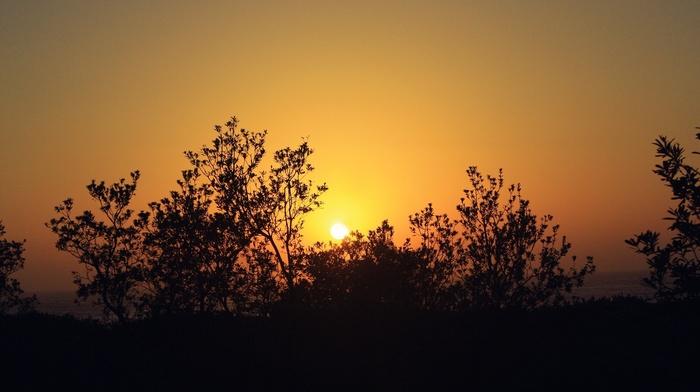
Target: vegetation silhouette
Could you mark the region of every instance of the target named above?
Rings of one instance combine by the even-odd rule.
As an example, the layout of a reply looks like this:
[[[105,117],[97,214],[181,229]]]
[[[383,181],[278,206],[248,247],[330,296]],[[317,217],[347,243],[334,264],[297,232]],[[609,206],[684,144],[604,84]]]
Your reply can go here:
[[[592,257],[588,257],[586,263],[578,269],[573,265],[566,272],[559,263],[572,246],[564,239],[557,241],[558,225],[548,230],[552,217],[548,215],[538,220],[529,207],[529,201],[521,197],[519,185],[510,185],[505,203],[501,204],[503,176],[483,178],[475,166],[466,171],[473,189],[465,190],[465,196],[457,207],[459,218],[451,222],[446,214],[436,214],[432,205],[409,217],[410,230],[418,246],[412,246],[410,237],[400,248],[393,243],[393,228],[385,221],[365,238],[357,231],[338,244],[327,246],[320,244],[309,250],[310,295],[315,306],[325,302],[331,306],[352,302],[351,298],[386,306],[426,310],[497,309],[509,308],[528,309],[565,303],[565,294],[582,285],[585,277],[595,270]]]
[[[669,243],[662,245],[660,239],[660,233],[648,230],[625,241],[637,252],[645,256],[649,269],[649,276],[643,279],[643,284],[653,289],[655,299],[662,301],[670,301],[688,299],[696,299],[700,297],[700,261],[697,254],[700,249],[700,174],[697,168],[686,163],[685,149],[672,139],[660,135],[654,142],[657,151],[656,157],[661,159],[661,163],[656,165],[653,171],[672,192],[672,200],[677,200],[677,205],[667,211],[668,215],[665,219],[672,222],[668,230],[674,235]],[[696,133],[696,139],[700,140],[700,133]]]
[[[112,314],[122,323],[126,322],[132,313],[139,296],[138,287],[143,275],[142,233],[132,219],[134,211],[128,208],[135,193],[140,173],[136,171],[131,174],[131,184],[124,179],[107,187],[104,181],[98,183],[93,180],[87,187],[89,195],[98,203],[104,219],[100,221],[92,211],[85,211],[77,216],[73,216],[73,200],[69,198],[55,208],[58,218],[51,219],[47,225],[58,237],[55,247],[74,256],[84,268],[83,272],[73,272],[78,298],[83,300],[94,298],[96,304],[103,306],[105,316]]]
[[[33,311],[37,301],[36,296],[26,297],[23,296],[24,292],[21,288],[18,280],[9,276],[24,268],[24,241],[15,241],[4,238],[6,233],[4,226],[0,220],[0,316],[9,312],[26,312]]]
[[[465,195],[457,209],[461,215],[457,222],[463,227],[462,238],[463,246],[457,250],[466,262],[466,273],[462,281],[462,290],[470,306],[494,308],[512,307],[525,308],[560,304],[565,300],[563,292],[570,293],[573,287],[583,286],[585,276],[595,271],[592,257],[588,256],[586,262],[579,270],[573,265],[567,273],[560,265],[560,260],[567,255],[571,245],[564,236],[558,243],[558,224],[549,228],[553,216],[546,215],[539,219],[531,211],[529,201],[521,197],[521,184],[508,186],[506,202],[501,204],[500,200],[503,193],[504,181],[500,170],[497,177],[487,176],[485,180],[475,167],[470,167],[467,172],[472,189],[465,190]]]
[[[318,243],[306,252],[309,283],[306,287],[306,299],[311,308],[323,309],[364,310],[383,308],[405,309],[414,308],[416,304],[412,301],[413,287],[412,275],[415,265],[410,253],[403,248],[396,246],[393,241],[394,229],[386,220],[377,229],[369,231],[368,236],[356,231],[351,233],[339,244]]]
[[[565,237],[558,241],[558,226],[549,227],[552,217],[547,215],[539,219],[530,210],[529,201],[521,197],[519,184],[508,187],[505,195],[503,175],[483,177],[474,166],[466,171],[471,186],[456,207],[460,217],[452,222],[446,214],[436,214],[432,205],[408,217],[412,236],[398,247],[393,240],[393,227],[386,221],[365,237],[357,231],[338,244],[320,244],[305,248],[301,242],[304,217],[320,206],[327,185],[315,185],[307,176],[315,169],[308,161],[313,152],[306,140],[294,149],[287,147],[274,152],[268,172],[262,170],[267,132],[250,132],[239,128],[235,116],[222,127],[216,126],[211,146],[204,146],[197,152],[184,152],[191,166],[177,182],[179,189],[135,215],[128,205],[135,194],[139,172],[132,173],[130,184],[123,179],[109,186],[92,180],[87,192],[99,203],[103,221],[90,211],[73,218],[71,198],[55,209],[59,216],[46,224],[58,237],[57,248],[74,255],[85,268],[84,274],[74,273],[80,299],[96,296],[99,304],[123,324],[127,319],[168,315],[221,312],[246,315],[265,315],[280,307],[357,308],[376,307],[443,311],[476,308],[533,308],[564,303],[566,293],[583,284],[585,276],[595,271],[591,256],[583,266],[565,271],[560,263],[571,248]]]
[[[212,145],[184,153],[192,167],[183,171],[176,190],[138,214],[129,207],[137,188],[139,172],[110,185],[93,180],[86,188],[101,210],[74,215],[72,198],[63,202],[47,225],[58,237],[56,247],[75,256],[85,271],[74,274],[79,299],[94,299],[112,323],[33,313],[8,316],[0,314],[0,345],[13,359],[0,369],[3,386],[10,390],[86,390],[165,389],[218,390],[234,388],[249,390],[444,390],[467,389],[569,390],[659,388],[688,390],[696,386],[696,355],[700,345],[700,302],[688,301],[650,303],[634,296],[568,301],[568,294],[596,270],[591,256],[577,268],[575,256],[567,262],[570,246],[550,215],[535,217],[518,184],[506,186],[502,174],[483,176],[474,166],[466,170],[469,186],[457,205],[455,218],[434,211],[432,204],[408,217],[411,236],[398,245],[388,220],[366,234],[355,231],[340,242],[303,246],[301,233],[305,216],[321,206],[321,196],[328,188],[307,178],[314,168],[308,162],[313,151],[304,140],[297,148],[284,148],[273,154],[268,170],[263,170],[266,132],[245,132],[234,117],[223,127],[216,126]],[[685,236],[668,249],[685,256],[695,230],[687,211],[694,201],[695,172],[683,167],[679,176],[662,177],[688,197],[673,214],[685,217],[675,228]],[[2,240],[16,266],[24,244]],[[674,152],[677,162],[683,150],[662,138],[658,148]],[[673,254],[664,273],[688,270],[673,266]],[[657,170],[671,170],[673,163],[663,163]]]
[[[211,148],[204,145],[199,152],[184,152],[193,168],[182,171],[182,179],[178,181],[179,190],[170,192],[170,197],[149,205],[150,211],[142,211],[136,215],[128,206],[135,193],[139,172],[132,173],[132,183],[126,183],[124,179],[109,186],[92,181],[88,188],[89,195],[99,203],[103,221],[90,211],[73,218],[73,200],[68,199],[55,209],[59,216],[46,224],[58,237],[56,248],[71,253],[86,268],[84,273],[74,273],[80,299],[97,296],[97,304],[104,306],[105,313],[124,323],[133,317],[210,312],[230,312],[238,314],[267,314],[270,306],[283,297],[293,303],[298,301],[296,287],[304,271],[301,232],[305,215],[321,206],[320,195],[327,190],[325,184],[315,186],[306,176],[315,169],[307,161],[313,151],[305,141],[294,149],[288,147],[274,152],[269,172],[261,169],[266,132],[250,132],[237,127],[238,120],[234,116],[224,127],[216,126]]]

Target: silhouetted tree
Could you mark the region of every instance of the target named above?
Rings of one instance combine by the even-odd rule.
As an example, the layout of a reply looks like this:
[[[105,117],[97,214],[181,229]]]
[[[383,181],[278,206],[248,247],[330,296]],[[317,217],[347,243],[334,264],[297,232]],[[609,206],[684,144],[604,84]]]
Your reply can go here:
[[[354,255],[360,253],[359,246],[362,237],[361,233],[356,231],[350,233],[343,239],[341,244],[317,243],[305,253],[305,263],[310,281],[310,286],[306,287],[305,302],[313,308],[330,309],[335,309],[347,306],[349,301],[351,272],[350,263],[356,259]]]
[[[321,206],[320,196],[327,189],[325,185],[315,186],[306,177],[314,169],[307,161],[312,152],[305,140],[297,149],[287,148],[275,151],[269,172],[261,170],[266,131],[253,133],[238,128],[235,116],[224,127],[215,126],[216,135],[211,147],[203,146],[199,152],[184,152],[193,168],[182,172],[179,189],[159,201],[149,204],[150,211],[140,213],[132,220],[133,212],[128,206],[135,191],[139,173],[132,173],[132,184],[121,181],[108,187],[93,180],[87,191],[98,202],[105,219],[100,221],[90,210],[76,217],[72,216],[73,200],[69,199],[55,209],[60,216],[46,224],[58,237],[57,248],[75,256],[85,268],[85,273],[74,273],[80,299],[95,295],[107,313],[111,313],[124,323],[134,310],[141,315],[181,314],[224,311],[251,314],[266,314],[273,302],[280,300],[281,286],[293,297],[295,285],[303,278],[304,262],[301,235],[305,215]]]
[[[9,276],[24,268],[24,241],[11,241],[4,238],[6,233],[4,226],[0,220],[0,315],[13,311],[25,312],[33,309],[37,301],[35,296],[27,297],[23,297],[24,292],[21,288],[18,280]]]
[[[411,308],[415,307],[413,295],[415,291],[411,285],[412,270],[414,266],[404,249],[396,246],[393,241],[394,229],[386,220],[374,230],[370,230],[366,238],[364,257],[358,259],[352,264],[353,270],[353,283],[357,299],[369,304],[374,303],[390,306],[396,308]]]
[[[501,200],[504,183],[501,170],[497,177],[487,176],[485,180],[475,167],[470,167],[467,172],[472,189],[465,190],[465,196],[457,207],[460,217],[457,222],[463,229],[463,242],[459,250],[461,261],[467,270],[462,279],[462,293],[467,306],[481,308],[504,308],[509,307],[528,308],[564,302],[564,292],[571,292],[572,288],[581,286],[586,275],[595,270],[591,256],[580,270],[572,266],[567,273],[560,265],[560,261],[568,252],[571,246],[564,237],[558,242],[558,224],[549,229],[552,216],[546,215],[539,219],[531,211],[528,200],[522,198],[520,184],[507,187],[507,198],[502,205]]]
[[[143,298],[145,311],[152,315],[202,313],[226,308],[229,300],[228,290],[230,282],[224,276],[233,272],[231,265],[225,265],[229,260],[216,257],[217,249],[220,244],[215,225],[209,211],[212,193],[207,184],[198,184],[198,172],[190,170],[182,172],[182,179],[177,181],[180,190],[171,192],[170,197],[150,204],[150,213],[141,213],[138,225],[144,229],[144,245],[147,250],[146,267],[144,275],[146,290]]]
[[[182,314],[212,312],[264,313],[278,292],[275,282],[275,264],[270,261],[271,253],[256,238],[242,235],[230,217],[211,208],[213,192],[209,183],[200,183],[198,169],[182,171],[182,179],[178,181],[180,191],[172,191],[170,197],[149,205],[151,210],[149,214],[142,213],[141,223],[145,230],[144,241],[148,251],[147,268],[145,276],[148,292],[144,297],[144,306],[150,314]]]
[[[307,161],[313,151],[305,140],[296,150],[289,147],[276,151],[273,156],[273,163],[268,173],[259,169],[265,153],[264,147],[266,131],[253,133],[237,128],[238,121],[234,116],[224,127],[215,126],[216,136],[211,147],[204,146],[199,153],[190,151],[186,154],[193,166],[207,178],[215,195],[215,203],[236,238],[240,238],[243,244],[259,237],[263,238],[272,249],[272,254],[289,294],[293,296],[294,288],[304,269],[302,253],[301,234],[305,215],[321,206],[320,195],[327,190],[325,184],[316,187],[306,177],[314,169]]]
[[[279,301],[281,296],[281,285],[275,255],[269,248],[268,242],[260,238],[254,238],[239,259],[239,285],[236,294],[238,299],[237,304],[238,309],[241,313],[251,315],[268,315],[273,305]]]
[[[142,279],[142,238],[140,229],[134,225],[132,219],[133,211],[128,206],[135,193],[139,172],[131,172],[131,183],[127,183],[124,178],[108,187],[103,181],[98,184],[93,180],[87,187],[90,196],[99,203],[104,220],[100,220],[90,211],[84,211],[80,216],[72,216],[73,200],[69,198],[54,209],[60,217],[52,219],[46,224],[58,237],[56,247],[73,255],[85,269],[83,273],[73,272],[75,282],[78,287],[77,294],[78,298],[84,300],[94,296],[98,304],[103,306],[105,316],[112,314],[122,323],[126,322],[135,308],[139,294],[137,289]]]
[[[656,156],[663,161],[653,170],[672,191],[672,200],[677,200],[677,206],[668,210],[669,216],[663,219],[673,221],[669,229],[673,234],[671,241],[663,246],[660,242],[660,233],[648,230],[625,241],[638,252],[646,256],[650,272],[649,276],[643,279],[643,284],[655,290],[655,299],[668,300],[691,298],[698,298],[700,294],[700,263],[698,259],[700,248],[700,176],[698,169],[686,163],[685,150],[675,141],[661,135],[654,143],[657,150]],[[700,140],[700,132],[695,137]]]
[[[561,304],[565,301],[565,294],[582,285],[585,277],[595,270],[592,258],[588,257],[583,267],[577,269],[575,264],[566,271],[559,263],[572,246],[564,239],[558,240],[558,226],[549,227],[552,217],[547,215],[538,220],[529,207],[529,202],[521,197],[519,185],[510,185],[506,202],[502,204],[503,178],[487,176],[486,182],[474,166],[467,171],[473,189],[465,190],[465,197],[457,207],[461,217],[452,222],[446,214],[436,214],[432,205],[409,217],[411,236],[400,248],[393,244],[393,229],[386,221],[366,237],[355,231],[339,244],[318,244],[308,251],[308,270],[312,283],[309,296],[313,306],[326,307],[353,305],[389,305],[393,307],[429,310],[452,310],[460,307],[497,309],[506,308],[530,309],[541,306]]]
[[[421,239],[419,246],[414,248],[408,238],[402,247],[393,242],[394,229],[386,220],[374,230],[370,230],[366,236],[356,231],[351,233],[339,244],[319,244],[308,250],[308,274],[311,280],[309,297],[313,306],[324,308],[352,307],[363,308],[380,306],[398,309],[447,310],[456,308],[454,292],[456,259],[452,256],[457,242],[449,244],[439,236],[453,237],[452,223],[444,215],[436,216],[431,206],[410,218],[412,232]]]
[[[419,308],[428,310],[439,309],[451,309],[456,305],[455,290],[460,277],[463,273],[459,260],[458,252],[462,243],[454,224],[446,214],[439,215],[435,213],[431,203],[426,208],[409,217],[411,235],[418,240],[418,247],[412,247],[408,238],[403,248],[403,259],[411,265],[410,279],[414,298]]]
[[[209,184],[195,185],[196,170],[183,172],[183,180],[178,181],[182,189],[178,192],[171,192],[171,198],[150,204],[153,220],[143,219],[146,228],[145,243],[150,252],[147,263],[146,282],[149,291],[144,297],[144,306],[150,314],[180,314],[218,312],[229,312],[243,314],[265,314],[278,298],[279,288],[276,282],[276,265],[272,259],[272,254],[258,238],[241,237],[230,228],[228,217],[218,212],[210,212]]]
[[[410,285],[411,265],[405,257],[404,251],[393,243],[394,228],[384,221],[377,229],[369,231],[367,237],[356,231],[351,233],[339,244],[318,244],[307,252],[306,256],[308,260],[307,270],[311,283],[308,300],[312,307],[341,309],[350,307],[364,309],[369,307],[386,306],[397,308],[412,307],[412,289]]]

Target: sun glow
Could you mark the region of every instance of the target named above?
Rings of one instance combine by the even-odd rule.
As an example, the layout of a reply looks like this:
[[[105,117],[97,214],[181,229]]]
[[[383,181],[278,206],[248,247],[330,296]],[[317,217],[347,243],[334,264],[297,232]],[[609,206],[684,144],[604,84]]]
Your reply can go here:
[[[349,233],[349,230],[344,224],[340,223],[336,223],[331,227],[330,232],[332,237],[337,240],[341,240],[346,237]]]

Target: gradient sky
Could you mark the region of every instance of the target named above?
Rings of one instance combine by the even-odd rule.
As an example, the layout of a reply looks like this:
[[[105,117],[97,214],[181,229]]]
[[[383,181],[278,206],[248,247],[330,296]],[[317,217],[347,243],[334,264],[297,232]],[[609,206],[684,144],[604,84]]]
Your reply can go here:
[[[78,268],[76,261],[54,249],[54,237],[43,224],[54,216],[53,207],[69,196],[75,198],[78,210],[95,209],[84,188],[93,178],[111,183],[137,169],[143,173],[134,207],[138,210],[174,189],[180,170],[189,167],[182,151],[195,150],[213,138],[212,128],[235,114],[247,130],[268,130],[268,151],[298,144],[307,135],[313,149],[314,179],[328,184],[324,208],[307,218],[307,242],[330,239],[329,227],[339,219],[353,230],[368,231],[387,219],[396,227],[398,243],[408,236],[408,216],[432,202],[438,211],[453,213],[467,183],[465,169],[472,164],[493,175],[502,167],[507,183],[520,182],[536,214],[551,213],[572,245],[572,254],[594,256],[600,271],[645,269],[645,263],[622,241],[647,228],[663,230],[668,223],[661,220],[671,203],[669,193],[651,171],[655,162],[652,142],[660,133],[675,137],[691,150],[700,148],[693,140],[700,118],[700,1],[362,1],[190,2],[2,1],[0,9],[0,215],[10,239],[26,239],[26,270],[17,275],[26,292],[72,288],[70,271]]]

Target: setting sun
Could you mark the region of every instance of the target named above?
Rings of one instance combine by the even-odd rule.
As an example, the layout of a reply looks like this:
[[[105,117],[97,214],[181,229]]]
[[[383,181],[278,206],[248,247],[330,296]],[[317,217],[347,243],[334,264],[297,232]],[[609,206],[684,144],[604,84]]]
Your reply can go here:
[[[331,227],[330,232],[332,237],[337,240],[341,240],[346,237],[349,233],[349,230],[344,224],[340,223],[336,223]]]

